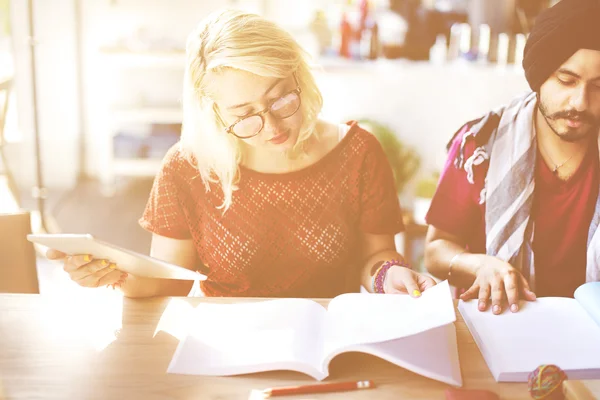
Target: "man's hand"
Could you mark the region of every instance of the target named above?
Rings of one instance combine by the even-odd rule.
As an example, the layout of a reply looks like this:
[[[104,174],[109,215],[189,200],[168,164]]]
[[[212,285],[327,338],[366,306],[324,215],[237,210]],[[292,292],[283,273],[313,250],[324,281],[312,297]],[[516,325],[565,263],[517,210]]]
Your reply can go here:
[[[500,314],[503,308],[503,304],[508,304],[512,312],[517,312],[519,308],[519,299],[522,298],[529,301],[534,301],[537,297],[530,289],[527,281],[520,272],[509,264],[495,257],[486,255],[479,254],[477,255],[468,255],[471,257],[477,257],[476,279],[468,290],[460,296],[461,300],[479,299],[478,307],[480,311],[485,311],[489,304],[489,300],[491,297],[492,311],[495,314]]]

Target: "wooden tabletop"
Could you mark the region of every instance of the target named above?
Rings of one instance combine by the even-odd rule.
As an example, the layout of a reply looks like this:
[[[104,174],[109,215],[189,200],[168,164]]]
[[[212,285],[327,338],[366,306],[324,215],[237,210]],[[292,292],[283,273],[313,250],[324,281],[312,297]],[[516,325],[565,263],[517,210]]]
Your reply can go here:
[[[0,376],[7,400],[28,399],[134,399],[247,400],[251,390],[277,386],[316,383],[312,378],[296,372],[280,371],[229,377],[210,377],[167,374],[166,370],[178,343],[177,338],[163,331],[155,332],[162,314],[168,304],[195,305],[203,301],[227,303],[243,301],[254,301],[258,299],[200,298],[160,298],[137,300],[114,295],[62,296],[0,294]],[[378,388],[353,392],[287,397],[291,399],[376,399],[387,400],[410,399],[444,399],[447,385],[413,373],[370,355],[353,353],[337,356],[330,366],[330,375],[326,381],[373,380]],[[458,311],[456,326],[464,388],[493,390],[504,399],[529,399],[526,383],[495,383]],[[325,305],[327,300],[317,300]]]

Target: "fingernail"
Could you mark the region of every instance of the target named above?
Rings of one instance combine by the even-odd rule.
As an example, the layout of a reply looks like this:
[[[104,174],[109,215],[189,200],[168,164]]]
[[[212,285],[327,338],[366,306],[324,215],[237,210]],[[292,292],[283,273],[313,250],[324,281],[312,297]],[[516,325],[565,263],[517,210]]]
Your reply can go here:
[[[511,311],[513,312],[517,312],[518,310],[518,305],[516,304],[512,304],[511,307]]]
[[[493,308],[493,312],[496,314],[500,313],[501,309],[499,305],[494,305]]]
[[[90,262],[92,258],[91,257],[90,255],[84,255],[83,259],[84,259],[85,262]]]
[[[414,297],[419,297],[421,296],[421,292],[420,291],[415,289],[412,293]]]
[[[486,304],[485,302],[481,301],[478,304],[479,311],[480,310],[482,311],[485,310]]]
[[[116,265],[115,263],[111,263],[109,266],[109,268],[114,269],[116,269]]]

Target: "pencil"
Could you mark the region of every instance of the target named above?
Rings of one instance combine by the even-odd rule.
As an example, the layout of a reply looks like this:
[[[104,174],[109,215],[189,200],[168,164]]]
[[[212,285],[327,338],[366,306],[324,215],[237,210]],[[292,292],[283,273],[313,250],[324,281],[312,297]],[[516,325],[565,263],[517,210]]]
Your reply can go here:
[[[265,389],[263,392],[265,398],[288,395],[303,394],[312,394],[330,392],[337,392],[357,390],[373,388],[374,386],[373,381],[365,381],[335,382],[322,384],[295,386]]]

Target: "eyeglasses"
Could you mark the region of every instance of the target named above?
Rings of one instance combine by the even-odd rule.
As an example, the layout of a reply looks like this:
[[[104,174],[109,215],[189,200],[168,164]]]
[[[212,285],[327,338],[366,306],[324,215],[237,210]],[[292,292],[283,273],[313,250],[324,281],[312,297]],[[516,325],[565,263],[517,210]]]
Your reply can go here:
[[[271,101],[268,107],[261,111],[241,118],[236,121],[224,130],[228,133],[242,139],[247,139],[258,135],[262,130],[264,126],[264,116],[269,113],[276,119],[285,119],[290,117],[296,113],[300,107],[301,103],[301,96],[300,98],[301,89],[298,83],[296,76],[294,76],[297,86],[295,89],[278,98]],[[215,111],[221,123],[225,125],[221,117],[215,107]]]

